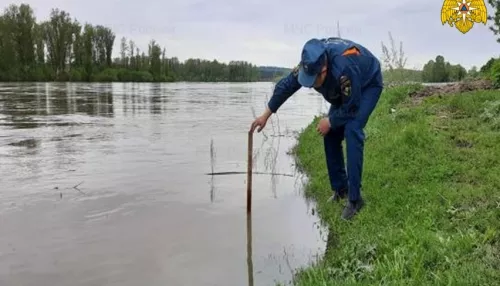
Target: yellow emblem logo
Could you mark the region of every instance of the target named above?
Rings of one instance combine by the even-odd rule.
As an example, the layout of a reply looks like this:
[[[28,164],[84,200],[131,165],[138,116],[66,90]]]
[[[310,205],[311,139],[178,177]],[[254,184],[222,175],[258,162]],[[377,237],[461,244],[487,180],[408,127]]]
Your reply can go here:
[[[460,3],[460,0],[444,0],[441,12],[441,18],[442,24],[448,23],[452,28],[454,23],[458,30],[464,34],[468,32],[473,27],[474,23],[482,23],[486,24],[487,18],[487,9],[484,0],[462,0]]]

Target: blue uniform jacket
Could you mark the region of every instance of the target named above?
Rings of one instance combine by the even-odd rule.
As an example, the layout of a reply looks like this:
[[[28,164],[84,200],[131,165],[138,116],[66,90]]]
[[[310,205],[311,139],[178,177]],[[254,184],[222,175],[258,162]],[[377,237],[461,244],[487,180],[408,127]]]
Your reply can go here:
[[[349,40],[337,38],[320,39],[325,43],[328,63],[328,72],[322,86],[314,89],[321,94],[332,106],[330,110],[329,117],[332,128],[344,124],[348,118],[355,116],[356,112],[359,107],[360,99],[364,89],[368,87],[375,86],[383,87],[383,82],[379,60],[367,49],[361,45]],[[281,105],[292,95],[302,87],[298,81],[298,66],[289,74],[276,83],[272,97],[268,103],[269,109],[274,113],[278,110]],[[342,95],[340,79],[343,76],[347,77],[351,84],[349,95]],[[360,53],[359,55],[342,55],[352,47],[356,47]]]

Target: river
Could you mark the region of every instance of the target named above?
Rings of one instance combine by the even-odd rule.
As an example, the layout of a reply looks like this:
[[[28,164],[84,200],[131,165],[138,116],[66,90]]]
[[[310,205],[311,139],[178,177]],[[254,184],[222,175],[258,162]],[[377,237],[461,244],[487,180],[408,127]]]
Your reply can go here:
[[[296,171],[293,158],[287,153],[296,142],[296,132],[307,126],[316,114],[328,110],[325,101],[313,91],[303,88],[287,101],[267,125],[263,133],[255,133],[253,141],[254,166],[251,221],[247,225],[246,204],[247,133],[255,114],[260,114],[272,92],[273,83],[1,83],[0,91],[0,285],[246,285],[272,285],[277,281],[288,281],[294,268],[306,266],[324,253],[326,234],[314,212],[314,203],[305,200],[302,193],[305,177]],[[213,172],[242,172],[228,175],[206,175]]]

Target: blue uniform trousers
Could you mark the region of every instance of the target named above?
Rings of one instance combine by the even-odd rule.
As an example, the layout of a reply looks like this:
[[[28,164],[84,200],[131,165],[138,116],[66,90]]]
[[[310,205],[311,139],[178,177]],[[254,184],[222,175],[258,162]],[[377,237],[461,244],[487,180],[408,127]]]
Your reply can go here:
[[[344,188],[348,188],[348,199],[352,201],[358,200],[361,196],[361,182],[363,166],[364,142],[365,138],[364,129],[373,110],[374,110],[379,99],[383,88],[379,86],[369,87],[362,91],[358,112],[354,118],[350,118],[345,124],[330,130],[324,137],[324,147],[329,178],[332,190],[338,191]],[[347,168],[347,175],[345,169],[342,142],[345,138],[346,142]],[[329,112],[335,112],[333,105]]]

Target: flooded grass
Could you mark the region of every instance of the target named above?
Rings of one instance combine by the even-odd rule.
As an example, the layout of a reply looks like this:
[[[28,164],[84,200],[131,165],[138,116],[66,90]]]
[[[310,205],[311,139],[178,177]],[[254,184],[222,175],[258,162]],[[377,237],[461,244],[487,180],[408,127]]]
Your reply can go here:
[[[210,157],[211,167],[212,173],[214,173],[215,159],[215,151],[214,146],[213,139],[211,139],[210,146]]]
[[[226,175],[238,175],[247,174],[247,172],[233,171],[227,171],[225,172],[221,172],[207,173],[207,175],[215,176]],[[252,172],[252,174],[256,174],[269,175],[274,177],[277,176],[281,176],[294,177],[294,175],[290,174],[277,173],[267,172]]]
[[[317,201],[319,215],[335,236],[322,260],[312,267],[303,269],[296,275],[295,285],[365,285],[369,284],[412,285],[493,285],[500,280],[500,158],[500,134],[492,115],[499,98],[499,91],[483,91],[467,92],[444,97],[435,96],[423,98],[417,107],[409,103],[408,88],[400,87],[385,91],[378,106],[366,128],[365,156],[362,193],[366,202],[365,208],[349,223],[340,219],[343,204],[328,203],[327,198],[331,196],[323,151],[323,141],[315,130],[318,118],[300,134],[299,143],[295,150],[302,168],[310,176],[306,194]]]
[[[213,139],[211,139],[210,144],[210,155],[211,171],[212,177],[211,175],[210,192],[210,199],[212,203],[215,201],[215,191],[214,176],[215,158],[215,151],[213,141]]]

